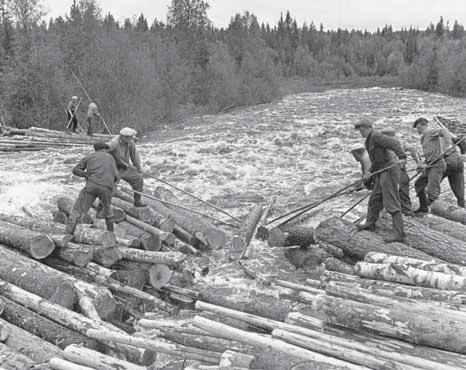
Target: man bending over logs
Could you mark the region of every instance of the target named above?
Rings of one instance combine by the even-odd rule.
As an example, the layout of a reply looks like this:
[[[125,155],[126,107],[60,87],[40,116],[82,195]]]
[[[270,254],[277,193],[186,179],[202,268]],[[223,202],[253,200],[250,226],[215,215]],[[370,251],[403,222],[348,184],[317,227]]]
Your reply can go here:
[[[366,181],[373,176],[375,177],[375,183],[373,191],[369,199],[366,223],[362,225],[358,225],[358,230],[365,230],[374,231],[376,222],[379,216],[380,211],[384,208],[391,214],[394,232],[395,234],[383,240],[388,243],[404,241],[404,231],[400,200],[398,189],[400,176],[400,169],[406,167],[406,154],[399,142],[395,139],[373,130],[373,125],[371,120],[365,118],[356,123],[355,127],[365,139],[365,147],[371,160],[371,167],[362,177]],[[397,165],[392,152],[394,152],[401,162]],[[381,171],[374,175],[373,172]]]
[[[114,158],[121,177],[124,180],[132,187],[132,189],[140,193],[143,191],[143,177],[141,171],[141,161],[134,141],[134,137],[137,133],[137,131],[128,127],[126,127],[121,130],[119,135],[114,138],[108,143],[110,148],[109,152]],[[144,207],[147,205],[141,202],[141,194],[134,193],[134,207]],[[129,164],[131,159],[132,165]]]
[[[113,218],[111,207],[111,199],[115,184],[119,179],[119,174],[113,156],[108,153],[109,145],[103,142],[98,142],[94,144],[95,152],[83,158],[73,169],[73,174],[77,176],[86,178],[86,185],[81,191],[68,219],[66,225],[66,233],[72,234],[77,224],[83,215],[86,215],[97,197],[103,206],[103,217],[104,215],[107,230],[112,232],[114,231]]]

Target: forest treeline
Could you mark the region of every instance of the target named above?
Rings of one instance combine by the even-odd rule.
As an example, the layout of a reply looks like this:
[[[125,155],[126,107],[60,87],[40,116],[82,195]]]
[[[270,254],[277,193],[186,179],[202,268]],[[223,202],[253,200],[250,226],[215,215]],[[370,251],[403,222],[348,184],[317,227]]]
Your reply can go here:
[[[356,30],[326,30],[323,25],[307,24],[298,25],[291,13],[277,14],[277,24],[259,23],[257,17],[249,12],[233,15],[227,28],[215,28],[208,16],[208,2],[201,0],[172,0],[166,20],[147,20],[143,14],[137,19],[118,22],[111,13],[103,12],[96,0],[75,0],[66,15],[47,21],[40,0],[0,0],[0,116],[4,124],[22,127],[34,125],[51,128],[63,128],[66,118],[65,107],[71,95],[84,96],[79,115],[83,120],[88,102],[71,72],[76,74],[98,106],[105,119],[115,130],[125,124],[147,131],[192,112],[219,112],[231,107],[268,102],[282,94],[282,81],[290,79],[304,79],[316,82],[391,76],[402,86],[431,91],[438,91],[457,96],[466,95],[466,53],[464,28],[457,21],[451,26],[442,19],[423,30],[411,28],[394,31],[388,24],[374,32]]]

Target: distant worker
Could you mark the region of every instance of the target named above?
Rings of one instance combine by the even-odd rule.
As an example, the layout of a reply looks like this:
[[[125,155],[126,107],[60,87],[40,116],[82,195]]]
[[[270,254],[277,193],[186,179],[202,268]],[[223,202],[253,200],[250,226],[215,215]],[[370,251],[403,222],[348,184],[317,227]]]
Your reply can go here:
[[[375,185],[369,200],[366,222],[362,225],[358,225],[358,230],[363,230],[374,231],[376,222],[381,211],[385,208],[387,212],[391,214],[394,232],[395,234],[383,240],[388,243],[395,242],[403,242],[405,235],[399,194],[398,190],[400,174],[400,169],[404,168],[406,164],[406,155],[400,143],[395,139],[373,130],[373,125],[371,119],[365,118],[356,123],[354,127],[359,130],[361,136],[365,138],[365,147],[369,155],[371,162],[371,166],[368,172],[364,173],[363,180],[366,181],[371,177],[375,177]],[[392,152],[394,152],[400,161],[397,166]],[[371,174],[384,169],[387,169],[375,175]]]
[[[406,216],[415,216],[413,211],[409,193],[409,177],[405,167],[400,169],[399,191],[402,213]],[[421,159],[420,156],[415,147],[401,140],[397,139],[406,153],[409,153],[418,167],[421,163]],[[388,127],[381,130],[381,133],[391,137],[396,138],[396,131],[393,127]],[[393,156],[396,155],[392,152]]]
[[[98,110],[97,105],[93,102],[91,102],[88,107],[87,118],[87,122],[88,126],[87,135],[92,136],[96,130],[99,124],[99,120],[100,114]]]
[[[420,206],[414,213],[423,214],[429,212],[429,206],[440,197],[441,189],[441,182],[447,175],[447,165],[446,158],[453,156],[448,159],[450,163],[450,175],[449,179],[451,187],[458,199],[458,204],[462,203],[464,207],[464,180],[457,178],[454,167],[456,147],[452,147],[453,143],[450,132],[444,128],[430,128],[428,120],[424,118],[419,118],[414,122],[413,126],[421,136],[421,142],[425,159],[425,164],[419,165],[417,170],[423,171],[415,183],[415,189],[419,199]],[[461,172],[462,162],[458,167],[458,172]],[[449,149],[446,153],[447,147]]]
[[[111,208],[111,199],[114,188],[119,179],[119,174],[113,156],[106,151],[110,148],[106,142],[98,142],[94,144],[95,152],[88,155],[81,160],[73,169],[73,174],[77,176],[86,178],[86,185],[81,191],[77,200],[73,207],[69,218],[66,224],[66,233],[71,234],[74,232],[76,226],[81,220],[82,216],[88,213],[94,201],[98,198],[103,207],[103,214],[107,230],[112,232],[114,231],[113,216]]]
[[[77,132],[78,128],[78,121],[76,113],[77,110],[79,105],[77,96],[72,96],[71,100],[68,104],[67,109],[68,122],[67,123],[67,129],[71,129],[72,132]]]
[[[141,165],[141,161],[135,145],[135,138],[137,131],[128,127],[121,129],[121,130],[119,135],[115,137],[108,143],[110,148],[109,152],[115,159],[116,165],[119,171],[121,179],[125,180],[131,186],[134,191],[134,206],[139,207],[143,207],[147,205],[141,202],[141,194],[143,190],[143,179]]]

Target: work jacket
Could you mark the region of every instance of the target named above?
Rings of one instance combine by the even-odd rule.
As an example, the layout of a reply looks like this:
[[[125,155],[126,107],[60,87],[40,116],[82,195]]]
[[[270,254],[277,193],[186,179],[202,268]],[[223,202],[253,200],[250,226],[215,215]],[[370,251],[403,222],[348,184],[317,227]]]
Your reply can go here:
[[[371,162],[370,172],[374,172],[394,164],[395,160],[392,153],[390,151],[394,152],[400,160],[406,159],[406,154],[402,146],[396,139],[375,131],[371,131],[367,137],[365,143],[365,147],[369,155]]]
[[[115,136],[108,144],[110,148],[108,152],[115,158],[116,164],[119,169],[126,169],[127,165],[130,164],[130,159],[134,166],[137,170],[141,170],[141,163],[139,155],[136,149],[135,142],[123,143],[119,136]]]
[[[98,151],[85,156],[73,169],[73,174],[80,177],[86,177],[86,180],[92,183],[104,186],[112,189],[118,180],[119,176],[113,156],[103,151]]]

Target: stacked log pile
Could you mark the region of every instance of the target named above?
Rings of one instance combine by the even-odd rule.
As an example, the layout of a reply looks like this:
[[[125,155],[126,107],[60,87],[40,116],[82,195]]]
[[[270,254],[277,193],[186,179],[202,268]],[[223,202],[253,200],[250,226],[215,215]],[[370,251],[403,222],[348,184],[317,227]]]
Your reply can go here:
[[[5,152],[32,151],[36,151],[44,149],[48,147],[59,147],[88,146],[93,144],[98,141],[109,141],[112,137],[111,135],[95,134],[91,137],[84,134],[78,134],[65,132],[34,127],[27,129],[19,129],[1,126],[0,131],[2,137],[0,137],[0,151]]]

